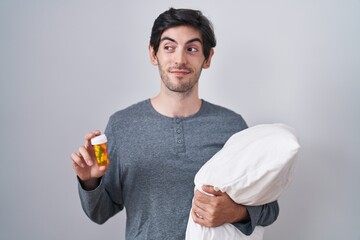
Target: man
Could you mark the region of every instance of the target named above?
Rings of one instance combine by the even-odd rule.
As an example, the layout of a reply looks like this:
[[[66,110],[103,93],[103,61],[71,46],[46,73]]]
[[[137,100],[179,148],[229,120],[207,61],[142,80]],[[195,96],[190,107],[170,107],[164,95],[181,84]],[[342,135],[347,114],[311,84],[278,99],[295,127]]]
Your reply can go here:
[[[251,234],[256,225],[268,225],[275,221],[278,215],[278,206],[277,202],[255,207],[242,206],[232,201],[226,193],[217,192],[210,186],[204,186],[203,190],[212,196],[194,190],[193,179],[199,168],[217,152],[231,135],[248,127],[241,116],[227,109],[200,99],[198,93],[198,82],[202,70],[210,67],[216,43],[211,23],[198,11],[187,9],[170,9],[163,13],[155,20],[152,30],[149,49],[151,63],[159,68],[161,80],[160,92],[157,96],[133,105],[112,115],[105,130],[108,140],[109,157],[111,162],[108,167],[98,167],[95,163],[95,156],[89,140],[100,134],[99,130],[85,135],[85,145],[71,155],[73,166],[79,180],[79,193],[84,212],[94,221],[101,224],[125,207],[127,215],[126,232],[126,239],[184,239],[189,212],[193,205],[192,217],[196,223],[209,227],[214,227],[227,223],[232,223],[245,234]]]

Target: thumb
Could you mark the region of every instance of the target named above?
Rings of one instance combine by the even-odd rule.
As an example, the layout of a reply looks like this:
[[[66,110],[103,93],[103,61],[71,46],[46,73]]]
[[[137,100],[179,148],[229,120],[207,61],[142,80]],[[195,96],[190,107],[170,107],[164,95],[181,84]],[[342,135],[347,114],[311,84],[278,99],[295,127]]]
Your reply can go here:
[[[102,165],[104,166],[99,166],[99,171],[104,172],[106,171],[108,166],[106,165]]]
[[[213,186],[209,185],[203,185],[202,188],[203,191],[209,194],[216,196],[221,196],[223,193],[220,191],[216,191]]]

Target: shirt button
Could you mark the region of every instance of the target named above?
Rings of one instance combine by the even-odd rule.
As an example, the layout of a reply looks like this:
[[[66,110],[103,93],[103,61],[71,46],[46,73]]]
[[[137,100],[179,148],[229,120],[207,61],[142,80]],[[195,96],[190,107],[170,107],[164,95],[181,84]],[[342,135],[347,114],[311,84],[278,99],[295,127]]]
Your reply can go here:
[[[175,121],[175,122],[179,124],[181,121],[181,119],[180,118],[176,118]]]
[[[181,128],[179,128],[175,131],[179,134],[181,133]]]
[[[181,144],[182,142],[182,140],[180,139],[176,141],[178,142],[176,143]]]

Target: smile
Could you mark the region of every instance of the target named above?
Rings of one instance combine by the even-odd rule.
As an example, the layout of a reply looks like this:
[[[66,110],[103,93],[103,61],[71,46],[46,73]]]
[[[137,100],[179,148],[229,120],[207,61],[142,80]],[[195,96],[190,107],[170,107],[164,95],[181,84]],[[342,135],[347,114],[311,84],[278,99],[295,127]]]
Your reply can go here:
[[[176,75],[185,75],[191,73],[191,70],[189,69],[173,69],[175,68],[171,69],[170,68],[169,72]]]

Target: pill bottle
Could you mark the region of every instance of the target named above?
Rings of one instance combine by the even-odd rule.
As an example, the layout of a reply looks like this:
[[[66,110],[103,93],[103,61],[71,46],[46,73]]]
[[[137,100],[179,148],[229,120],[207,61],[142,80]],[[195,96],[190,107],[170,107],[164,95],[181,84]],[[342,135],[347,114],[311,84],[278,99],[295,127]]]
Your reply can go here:
[[[103,135],[100,135],[91,139],[91,143],[93,146],[97,162],[98,166],[105,166],[109,164],[110,162],[108,156],[107,143],[107,139],[105,134],[101,134]]]

